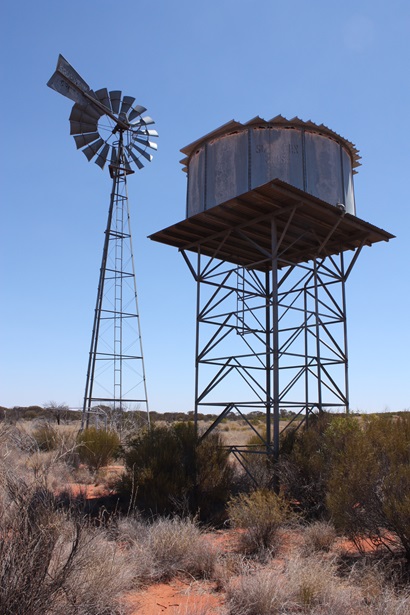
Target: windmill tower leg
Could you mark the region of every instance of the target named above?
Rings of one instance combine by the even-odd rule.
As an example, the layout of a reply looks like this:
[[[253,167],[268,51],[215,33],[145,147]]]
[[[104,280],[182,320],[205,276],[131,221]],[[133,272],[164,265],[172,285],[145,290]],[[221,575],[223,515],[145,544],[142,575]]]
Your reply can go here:
[[[120,135],[118,154],[119,164],[110,165],[110,170],[113,181],[100,273],[88,365],[82,419],[82,427],[89,425],[90,416],[107,406],[113,411],[122,411],[130,407],[146,412],[147,421],[149,424],[149,412],[141,334],[132,243],[127,187],[127,175],[131,172],[124,160]]]

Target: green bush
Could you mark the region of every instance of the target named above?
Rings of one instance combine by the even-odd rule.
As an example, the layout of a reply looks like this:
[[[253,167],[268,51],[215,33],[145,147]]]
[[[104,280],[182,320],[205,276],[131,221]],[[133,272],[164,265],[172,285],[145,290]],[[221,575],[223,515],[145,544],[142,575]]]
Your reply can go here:
[[[86,464],[89,469],[97,471],[101,467],[109,464],[118,455],[120,444],[119,436],[116,432],[107,430],[101,430],[94,427],[91,427],[79,433],[77,437],[78,451],[81,462]]]
[[[228,517],[233,527],[245,530],[240,536],[240,540],[243,551],[247,554],[258,554],[274,548],[276,544],[278,529],[291,517],[289,506],[285,500],[271,491],[265,489],[253,491],[249,494],[240,494],[231,499],[228,505]]]
[[[385,416],[359,417],[355,416],[335,416],[324,414],[311,421],[309,428],[298,432],[289,451],[279,462],[278,468],[282,489],[286,496],[299,506],[307,518],[331,518],[337,529],[352,538],[360,548],[362,538],[370,539],[377,545],[384,545],[389,548],[399,546],[410,561],[410,413],[401,413],[397,417]]]
[[[58,434],[56,430],[50,423],[45,423],[40,425],[33,430],[32,434],[38,446],[39,450],[44,451],[52,451],[57,449],[59,443],[59,439]]]
[[[287,498],[293,502],[307,519],[317,519],[326,515],[326,480],[330,467],[332,451],[326,444],[324,434],[332,421],[332,417],[325,413],[310,417],[308,429],[304,428],[289,433],[283,442],[283,452],[278,463],[277,470],[281,486]],[[350,417],[344,417],[341,421],[350,421]]]
[[[193,423],[176,423],[169,426],[154,426],[149,430],[140,433],[129,441],[124,451],[124,459],[126,467],[126,473],[121,482],[119,489],[129,497],[134,493],[136,503],[140,509],[157,514],[198,514],[202,520],[216,520],[222,516],[225,505],[229,497],[233,474],[233,470],[228,461],[228,452],[222,448],[222,441],[218,434],[211,434],[200,444],[197,438]]]
[[[377,544],[383,544],[389,547],[399,545],[404,551],[410,561],[410,414],[404,414],[396,418],[376,416],[364,419],[360,427],[350,432],[345,439],[344,448],[335,453],[327,485],[327,505],[337,528],[346,533],[360,546],[361,538],[365,537]],[[335,441],[330,427],[327,436],[327,440]]]

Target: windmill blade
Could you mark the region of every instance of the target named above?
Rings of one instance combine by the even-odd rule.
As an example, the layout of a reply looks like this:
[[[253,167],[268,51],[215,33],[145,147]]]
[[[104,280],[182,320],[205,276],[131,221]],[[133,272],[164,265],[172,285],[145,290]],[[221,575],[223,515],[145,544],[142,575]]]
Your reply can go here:
[[[97,122],[95,122],[92,124],[87,124],[82,122],[70,121],[70,134],[73,135],[88,133],[93,132],[97,132],[98,129]]]
[[[136,165],[140,171],[144,166],[142,162],[141,162],[137,156],[135,156],[135,155],[130,148],[131,147],[128,147],[126,148],[129,154]]]
[[[119,112],[120,105],[122,93],[121,91],[110,91],[109,94],[111,102],[112,111],[116,114],[120,113]]]
[[[100,136],[98,132],[93,132],[95,133],[91,133],[83,135],[83,134],[76,136],[74,136],[74,141],[75,139],[77,149],[79,149],[90,143],[91,143],[98,139]]]
[[[140,126],[135,128],[135,125],[133,125],[133,132],[139,135],[144,135],[152,137],[157,137],[159,136],[157,131],[153,129],[148,129],[144,127]]]
[[[72,109],[69,120],[80,122],[89,123],[93,123],[101,117],[102,113],[100,110],[94,109],[89,105],[86,107],[81,106],[83,105],[75,104]]]
[[[151,154],[148,153],[144,150],[138,146],[133,143],[131,143],[129,147],[131,147],[135,149],[144,157],[149,161],[151,162],[153,158]]]
[[[135,102],[135,98],[130,96],[124,96],[122,102],[120,111],[120,115],[126,115],[134,102]]]
[[[146,116],[142,118],[141,117],[141,121],[146,125],[154,124],[155,123],[153,119],[149,116]]]
[[[87,158],[90,161],[99,150],[104,144],[104,141],[101,137],[99,140],[82,150],[84,154]]]
[[[142,139],[135,136],[133,137],[133,141],[136,141],[152,149],[157,150],[158,147],[156,143],[151,142],[147,140]]]
[[[134,119],[143,113],[147,110],[145,107],[138,105],[136,105],[129,114],[128,119],[130,121]]]
[[[99,154],[95,162],[101,169],[103,169],[107,160],[108,155],[110,147],[110,145],[109,144],[105,144],[105,145]]]
[[[88,103],[83,109],[84,113],[92,117],[97,120],[103,115],[104,115],[105,111],[91,103]],[[98,102],[100,101],[95,101]],[[78,105],[73,105],[76,106]]]
[[[110,111],[112,111],[111,104],[107,88],[98,89],[95,93],[97,97],[98,100]]]

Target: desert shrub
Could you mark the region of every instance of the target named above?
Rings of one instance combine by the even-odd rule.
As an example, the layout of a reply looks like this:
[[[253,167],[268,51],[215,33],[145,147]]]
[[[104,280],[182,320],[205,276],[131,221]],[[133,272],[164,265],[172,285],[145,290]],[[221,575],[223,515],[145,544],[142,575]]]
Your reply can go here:
[[[42,612],[46,615],[112,615],[118,613],[120,594],[131,585],[130,575],[121,554],[112,543],[105,538],[103,531],[88,527],[84,519],[71,516],[67,511],[60,510],[54,495],[36,482],[26,483],[19,477],[10,474],[3,469],[1,476],[2,497],[0,507],[0,579],[0,611],[2,615],[37,615]]]
[[[293,502],[307,519],[317,519],[326,514],[326,480],[329,468],[331,450],[325,446],[324,434],[332,419],[326,412],[321,414],[312,416],[309,421],[309,429],[301,428],[296,432],[290,433],[284,442],[284,450],[277,466],[277,471],[282,489],[289,500]]]
[[[329,521],[317,521],[309,524],[303,528],[303,545],[302,550],[304,554],[310,555],[321,551],[328,552],[332,548],[337,536],[335,528]]]
[[[390,547],[399,545],[410,561],[410,414],[403,414],[395,419],[377,416],[364,419],[360,428],[351,432],[346,440],[343,454],[334,454],[330,475],[327,484],[327,505],[337,528],[344,532],[360,546],[363,536],[369,539],[375,544]],[[328,440],[333,435],[329,429]]]
[[[363,588],[362,575],[366,575],[366,567],[360,567],[359,572],[353,567],[351,573],[339,574],[338,562],[327,556],[302,557],[289,553],[280,574],[272,568],[252,570],[245,566],[238,577],[229,579],[226,590],[228,611],[230,615],[288,615],[299,613],[314,615],[407,615],[410,603],[410,595],[407,588],[396,589],[381,576],[374,573],[374,562],[367,563],[368,575],[374,576],[367,588]]]
[[[162,579],[169,578],[179,572],[183,572],[195,578],[209,578],[212,573],[215,560],[215,553],[204,537],[201,530],[193,520],[175,517],[171,519],[159,519],[149,526],[146,546],[153,555],[155,564],[155,579]]]
[[[262,554],[267,551],[271,551],[277,546],[278,530],[284,523],[290,519],[290,509],[285,500],[272,491],[266,490],[256,490],[248,494],[240,494],[229,501],[228,508],[228,516],[232,526],[244,530],[239,536],[241,548],[246,554]]]
[[[32,432],[32,435],[36,442],[40,451],[44,451],[46,452],[55,450],[57,448],[59,439],[58,438],[57,430],[49,423],[43,423],[35,428]]]
[[[136,518],[127,517],[119,521],[117,538],[127,549],[127,557],[136,573],[136,581],[148,582],[167,580],[179,573],[183,573],[195,578],[211,578],[214,569],[216,558],[216,554],[195,520],[177,517],[171,518],[159,518],[149,522]]]
[[[257,574],[242,574],[239,578],[227,585],[226,599],[229,615],[272,615],[278,613],[284,613],[287,602],[286,590],[283,579],[279,578],[276,572],[271,570],[263,570]]]
[[[129,441],[124,452],[124,459],[126,467],[126,473],[120,483],[120,490],[129,496],[134,493],[136,503],[140,509],[157,514],[199,514],[201,520],[218,519],[221,515],[230,493],[233,471],[228,461],[228,452],[223,449],[219,434],[212,434],[201,443],[197,439],[193,423],[177,423],[170,426],[153,426],[150,430],[140,433]]]
[[[78,452],[81,462],[85,463],[90,469],[96,471],[103,466],[108,465],[117,455],[119,451],[120,443],[119,437],[117,433],[113,431],[99,429],[91,427],[79,433],[77,438],[78,448]]]

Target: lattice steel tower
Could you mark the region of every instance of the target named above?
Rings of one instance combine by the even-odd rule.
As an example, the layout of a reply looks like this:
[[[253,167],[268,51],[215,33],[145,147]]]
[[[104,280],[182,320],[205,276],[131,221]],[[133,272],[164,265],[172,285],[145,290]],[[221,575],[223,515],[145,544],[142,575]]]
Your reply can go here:
[[[215,420],[202,438],[217,428],[221,420],[232,412],[241,416],[259,438],[258,453],[263,450],[277,460],[279,453],[280,416],[286,414],[299,424],[313,413],[329,409],[347,412],[349,407],[345,284],[363,246],[391,239],[392,235],[358,218],[356,214],[352,175],[359,164],[358,151],[352,143],[322,125],[277,116],[268,121],[257,117],[245,124],[231,121],[183,149],[183,164],[188,176],[186,219],[151,236],[155,240],[179,248],[196,282],[197,288],[195,372],[195,415],[214,413]],[[249,456],[249,448],[233,445],[232,452],[244,466]],[[253,412],[265,414],[264,424],[255,426],[251,416]]]
[[[77,148],[82,150],[89,161],[94,160],[102,170],[107,163],[112,181],[112,187],[98,287],[87,373],[83,409],[83,425],[88,424],[90,414],[102,406],[108,406],[114,410],[124,410],[131,407],[145,411],[149,423],[149,410],[141,336],[127,187],[127,177],[134,172],[131,165],[135,165],[139,169],[143,168],[142,158],[151,162],[152,156],[146,150],[158,148],[151,138],[158,136],[157,132],[149,127],[155,122],[148,116],[143,116],[146,108],[135,104],[135,98],[122,95],[121,91],[109,91],[105,88],[94,91],[60,54],[56,70],[47,85],[75,102],[70,117],[70,134],[74,135]]]

